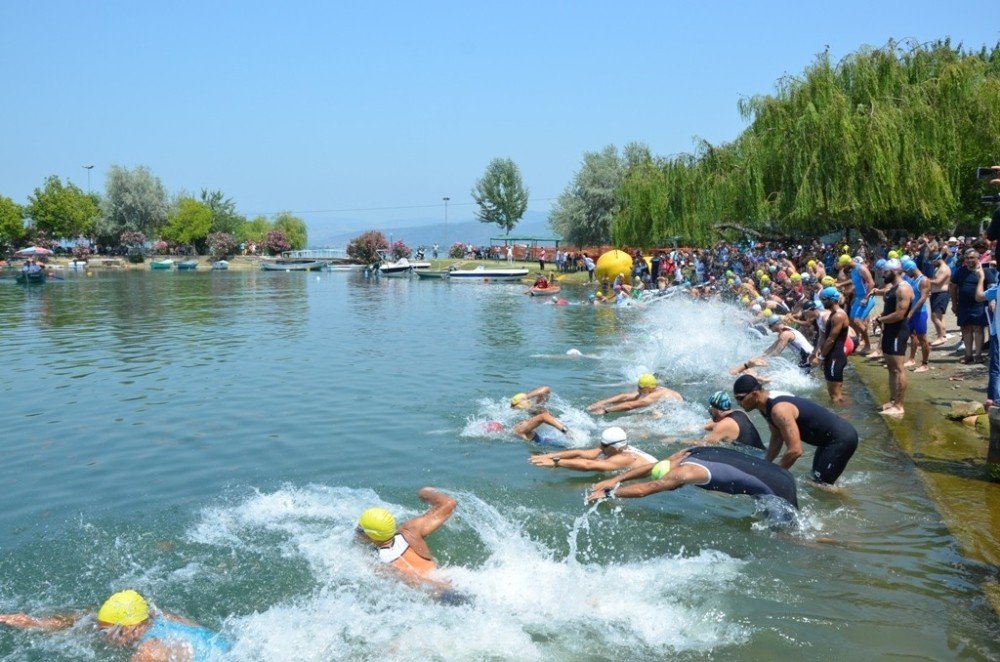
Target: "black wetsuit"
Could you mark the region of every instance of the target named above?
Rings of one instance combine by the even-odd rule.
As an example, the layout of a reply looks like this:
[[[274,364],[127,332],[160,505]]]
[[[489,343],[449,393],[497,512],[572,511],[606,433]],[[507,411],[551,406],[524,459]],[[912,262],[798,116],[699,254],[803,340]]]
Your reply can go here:
[[[847,361],[845,346],[849,331],[849,324],[845,323],[840,332],[834,341],[833,347],[829,353],[824,357],[823,365],[825,380],[831,382],[843,382],[843,374]],[[828,316],[824,332],[825,335],[828,339],[832,329],[833,313]]]
[[[696,486],[707,490],[718,491],[734,495],[744,494],[757,497],[775,496],[784,500],[798,509],[796,483],[790,472],[773,463],[735,450],[715,447],[696,447],[689,449],[690,455],[679,462],[680,465],[695,464],[707,470],[710,475],[708,482]]]
[[[806,399],[794,396],[776,396],[768,399],[764,416],[770,423],[772,409],[776,404],[788,402],[797,407],[799,413],[796,422],[802,442],[817,447],[812,466],[812,475],[815,480],[832,485],[845,469],[848,462],[853,455],[858,445],[858,435],[856,429],[849,422],[826,409]]]
[[[759,433],[746,412],[739,410],[733,410],[726,416],[736,422],[739,429],[739,433],[733,444],[740,444],[750,446],[759,449],[766,450]]]
[[[881,348],[884,355],[889,356],[904,356],[909,335],[908,323],[905,319],[891,324],[883,322]],[[882,312],[883,317],[896,313],[897,295],[899,285],[898,281],[884,296],[884,308]]]

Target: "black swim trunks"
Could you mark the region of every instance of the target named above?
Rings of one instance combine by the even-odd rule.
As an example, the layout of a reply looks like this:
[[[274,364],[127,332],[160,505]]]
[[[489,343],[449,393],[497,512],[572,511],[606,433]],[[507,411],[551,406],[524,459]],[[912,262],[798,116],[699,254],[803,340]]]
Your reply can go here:
[[[930,304],[932,313],[938,315],[944,315],[947,311],[950,300],[950,293],[946,291],[942,292],[932,292],[930,296]]]

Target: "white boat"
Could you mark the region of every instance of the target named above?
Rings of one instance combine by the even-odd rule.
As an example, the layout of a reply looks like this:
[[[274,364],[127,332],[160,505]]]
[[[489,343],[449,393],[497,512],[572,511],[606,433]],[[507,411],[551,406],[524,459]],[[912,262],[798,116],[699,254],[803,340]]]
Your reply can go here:
[[[428,262],[410,262],[410,265],[414,272],[430,269],[432,263]]]
[[[328,264],[325,268],[326,271],[335,272],[348,272],[359,271],[363,269],[365,265],[357,264]]]
[[[449,277],[451,281],[479,281],[486,282],[497,281],[501,282],[506,281],[516,281],[521,279],[528,275],[529,269],[501,269],[487,268],[479,266],[471,270],[451,270]]]
[[[212,270],[228,270],[229,266],[229,262],[225,260],[220,260],[213,262],[211,266]]]
[[[289,260],[279,259],[275,260],[262,261],[261,266],[262,270],[273,271],[318,271],[323,267],[323,263],[318,261]]]
[[[427,269],[413,272],[418,276],[419,279],[447,279],[451,272],[447,270],[433,270]]]
[[[379,267],[379,271],[382,276],[391,277],[404,277],[409,276],[414,266],[405,258],[401,258],[397,261],[393,262],[383,262]]]

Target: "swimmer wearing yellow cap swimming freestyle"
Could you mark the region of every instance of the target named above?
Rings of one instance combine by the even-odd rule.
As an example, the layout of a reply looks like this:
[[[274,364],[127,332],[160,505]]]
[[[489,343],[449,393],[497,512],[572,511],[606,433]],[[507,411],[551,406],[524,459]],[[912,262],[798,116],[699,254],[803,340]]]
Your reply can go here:
[[[117,647],[135,649],[131,659],[153,662],[170,660],[197,662],[216,658],[230,650],[231,646],[221,635],[181,617],[158,610],[150,605],[137,591],[129,589],[114,593],[102,604],[96,615],[95,623],[110,644]],[[52,631],[66,629],[85,619],[94,617],[91,611],[84,613],[37,618],[24,613],[0,614],[0,624],[20,629],[38,629]]]
[[[371,544],[375,547],[379,560],[392,568],[403,581],[412,586],[435,589],[440,597],[454,596],[449,583],[434,576],[438,566],[425,539],[440,528],[452,515],[457,505],[456,500],[432,487],[424,487],[417,493],[420,499],[431,506],[426,512],[407,521],[398,527],[394,516],[384,508],[369,508],[362,513],[358,521],[356,531],[358,539]]]
[[[600,415],[613,412],[629,411],[644,408],[664,399],[679,401],[683,401],[683,397],[678,392],[658,384],[656,377],[649,373],[639,376],[636,392],[625,392],[596,402],[588,406],[588,411]]]
[[[526,420],[515,425],[512,431],[515,435],[527,441],[544,445],[565,446],[560,439],[548,436],[543,436],[538,433],[538,428],[544,424],[549,425],[560,431],[564,435],[570,435],[569,428],[546,409],[541,407],[548,399],[551,393],[550,387],[542,385],[528,392],[515,394],[510,401],[511,409],[530,410],[533,415]]]

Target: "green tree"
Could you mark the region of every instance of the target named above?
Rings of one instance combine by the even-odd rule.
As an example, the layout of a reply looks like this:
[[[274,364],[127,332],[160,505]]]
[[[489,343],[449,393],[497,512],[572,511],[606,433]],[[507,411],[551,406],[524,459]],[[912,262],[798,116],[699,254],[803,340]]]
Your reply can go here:
[[[209,206],[190,197],[184,197],[179,199],[169,213],[167,223],[162,230],[162,237],[179,245],[194,245],[201,251],[204,247],[206,238],[211,230],[213,217]]]
[[[242,223],[237,229],[235,236],[241,242],[253,242],[261,245],[266,235],[274,228],[265,216],[258,216],[253,219]]]
[[[623,181],[627,163],[649,159],[648,148],[638,143],[631,143],[622,156],[612,144],[598,152],[585,152],[580,170],[574,174],[572,182],[560,196],[549,218],[550,227],[569,243],[579,246],[605,245],[612,242],[612,224],[618,203],[618,193]]]
[[[308,241],[307,227],[303,220],[294,216],[289,212],[285,211],[278,214],[273,224],[273,228],[282,233],[290,246],[292,250],[300,250],[306,248]]]
[[[242,224],[246,222],[245,218],[236,211],[235,202],[230,198],[226,198],[222,191],[202,189],[200,195],[200,201],[209,207],[212,213],[212,232],[220,232],[234,235]]]
[[[25,231],[22,208],[11,199],[0,195],[0,252],[6,252],[13,248],[20,248],[19,244],[25,235]]]
[[[384,234],[378,231],[371,230],[365,232],[351,240],[348,245],[346,251],[349,257],[360,263],[367,264],[373,264],[381,261],[381,257],[378,252],[388,250],[389,246],[388,242]]]
[[[68,238],[88,235],[93,228],[99,215],[99,209],[93,196],[88,195],[71,183],[64,185],[58,176],[53,175],[47,178],[43,186],[35,189],[29,197],[25,212],[31,219],[35,228],[43,231],[51,238]]]
[[[489,163],[484,174],[476,183],[470,194],[479,206],[477,217],[483,223],[495,223],[508,234],[516,225],[522,217],[527,207],[529,191],[524,187],[518,166],[510,158],[496,158]]]
[[[106,193],[101,202],[101,217],[97,226],[97,233],[105,241],[115,242],[122,232],[137,231],[153,237],[167,220],[168,208],[167,195],[161,181],[142,165],[132,170],[115,165],[110,168],[106,180]]]

